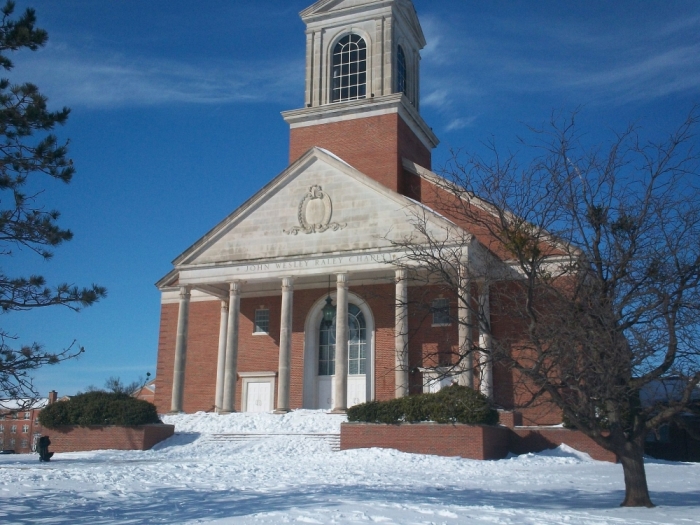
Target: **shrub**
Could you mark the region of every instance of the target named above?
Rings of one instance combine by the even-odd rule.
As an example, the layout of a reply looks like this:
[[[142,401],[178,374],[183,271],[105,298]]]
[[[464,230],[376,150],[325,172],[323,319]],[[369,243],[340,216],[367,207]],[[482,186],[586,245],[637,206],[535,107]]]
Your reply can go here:
[[[80,426],[97,425],[111,425],[130,426],[154,423],[160,423],[156,408],[152,403],[134,398],[122,393],[95,391],[74,396],[70,400],[53,403],[42,410],[39,415],[39,421],[45,428],[54,428],[65,425],[76,425]]]
[[[386,401],[373,401],[351,407],[347,413],[349,422],[359,422],[397,424],[403,422],[411,422],[432,421],[440,423],[488,424],[492,425],[498,423],[498,413],[491,405],[489,399],[482,394],[470,388],[453,385],[433,394],[422,394]]]

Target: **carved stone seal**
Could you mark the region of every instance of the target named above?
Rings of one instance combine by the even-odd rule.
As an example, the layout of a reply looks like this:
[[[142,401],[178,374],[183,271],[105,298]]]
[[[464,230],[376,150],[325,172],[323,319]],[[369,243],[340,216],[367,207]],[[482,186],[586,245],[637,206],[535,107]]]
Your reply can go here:
[[[337,231],[346,227],[347,223],[342,225],[336,222],[331,222],[332,214],[332,202],[327,193],[323,192],[322,187],[318,185],[310,186],[308,193],[303,196],[298,207],[298,219],[299,225],[283,232],[289,235],[297,235],[301,232],[308,234],[317,233],[321,233],[330,230]]]

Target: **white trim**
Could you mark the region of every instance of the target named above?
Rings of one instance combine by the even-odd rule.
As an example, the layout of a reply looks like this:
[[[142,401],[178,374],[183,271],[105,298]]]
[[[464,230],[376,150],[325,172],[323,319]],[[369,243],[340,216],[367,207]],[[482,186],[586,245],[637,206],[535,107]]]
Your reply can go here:
[[[305,322],[304,351],[303,408],[315,408],[319,405],[316,398],[318,375],[317,371],[318,363],[319,328],[322,317],[322,310],[328,294],[324,292],[310,309]],[[375,400],[375,351],[376,329],[374,317],[364,298],[348,290],[348,303],[356,305],[361,311],[365,318],[369,353],[367,360],[366,378],[367,382],[366,401]],[[336,292],[331,292],[331,298],[335,300]]]

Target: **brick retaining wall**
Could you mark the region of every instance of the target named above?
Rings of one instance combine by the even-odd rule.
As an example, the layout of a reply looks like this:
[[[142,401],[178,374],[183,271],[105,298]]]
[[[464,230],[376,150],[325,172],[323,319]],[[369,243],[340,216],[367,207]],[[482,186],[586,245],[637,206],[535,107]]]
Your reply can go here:
[[[65,426],[54,429],[45,429],[43,434],[49,436],[51,443],[50,450],[54,452],[69,452],[103,450],[111,449],[116,450],[148,450],[158,443],[174,435],[174,425],[157,424],[127,427],[119,426]]]
[[[392,425],[360,423],[343,423],[341,427],[340,450],[358,448],[393,448],[404,452],[448,456],[457,456],[473,459],[499,459],[505,457],[508,452],[509,432],[507,428],[499,426],[423,423]]]
[[[345,450],[357,448],[391,448],[410,453],[430,454],[444,456],[459,456],[464,458],[485,460],[504,458],[509,452],[521,454],[552,449],[564,444],[582,452],[588,453],[593,459],[604,461],[617,462],[616,456],[598,445],[592,440],[579,431],[557,428],[508,428],[504,426],[422,423],[394,425],[361,423],[343,423],[341,427],[340,449]]]
[[[617,455],[601,447],[590,438],[580,431],[560,428],[533,427],[535,428],[522,427],[513,429],[509,442],[509,450],[517,455],[532,452],[537,452],[558,447],[563,443],[579,451],[587,453],[595,460],[617,462]]]

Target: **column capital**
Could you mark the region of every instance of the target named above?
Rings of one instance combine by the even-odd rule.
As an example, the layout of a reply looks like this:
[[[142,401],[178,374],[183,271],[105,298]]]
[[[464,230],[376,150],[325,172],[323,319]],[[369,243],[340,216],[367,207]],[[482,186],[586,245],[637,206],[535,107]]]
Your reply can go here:
[[[235,294],[240,294],[241,290],[241,282],[239,281],[233,281],[229,282],[229,292],[230,296],[234,295]]]
[[[282,278],[282,288],[292,290],[294,285],[294,282],[295,278],[291,276],[287,276]]]
[[[397,282],[402,281],[406,281],[408,277],[408,270],[405,268],[397,268],[395,271],[395,281]]]
[[[345,286],[346,288],[348,281],[348,273],[344,272],[345,273],[337,273],[336,276],[337,285],[340,286]]]
[[[180,288],[180,297],[183,299],[189,299],[191,295],[191,286],[189,285],[181,285]]]
[[[229,302],[225,300],[221,300],[221,307],[222,311],[225,310],[227,311],[229,307]]]

